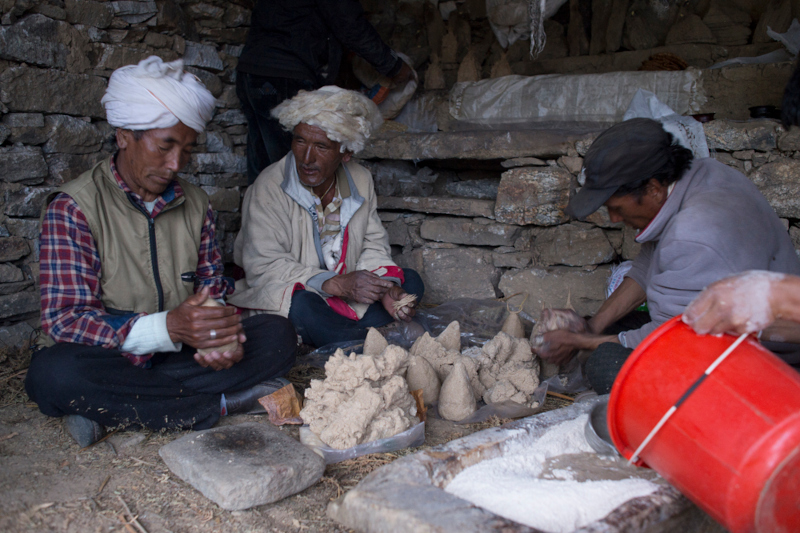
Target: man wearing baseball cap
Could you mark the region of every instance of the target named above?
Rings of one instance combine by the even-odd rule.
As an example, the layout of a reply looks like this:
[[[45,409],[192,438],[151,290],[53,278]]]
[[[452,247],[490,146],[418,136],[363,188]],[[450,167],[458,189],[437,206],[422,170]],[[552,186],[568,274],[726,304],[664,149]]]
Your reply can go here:
[[[642,340],[664,322],[677,315],[708,285],[722,278],[747,270],[764,270],[798,275],[800,263],[786,229],[759,190],[740,172],[711,158],[694,159],[691,151],[675,142],[672,135],[664,130],[659,122],[638,117],[616,125],[602,133],[593,143],[586,155],[582,172],[583,186],[570,200],[567,211],[574,218],[583,219],[605,204],[612,222],[621,222],[639,231],[635,239],[642,247],[624,281],[587,323],[587,334],[558,330],[545,334],[541,347],[536,350],[544,359],[559,364],[568,361],[577,350],[591,350],[586,364],[586,374],[594,389],[601,394],[608,393],[615,377],[627,357]],[[651,320],[638,328],[621,331],[617,322],[646,301]]]

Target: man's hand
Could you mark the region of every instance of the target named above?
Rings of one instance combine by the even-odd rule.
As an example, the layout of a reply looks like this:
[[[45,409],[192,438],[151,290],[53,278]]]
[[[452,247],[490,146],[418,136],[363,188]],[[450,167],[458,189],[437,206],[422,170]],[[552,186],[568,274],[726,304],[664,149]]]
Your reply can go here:
[[[403,60],[401,68],[395,76],[391,78],[392,82],[397,86],[403,85],[411,79],[416,77],[415,71]]]
[[[234,350],[227,352],[221,353],[217,351],[212,351],[205,354],[195,353],[194,358],[202,367],[210,367],[215,370],[221,370],[231,368],[235,363],[239,362],[243,358],[244,350],[243,346],[240,342]]]
[[[699,296],[686,307],[682,320],[700,334],[708,334],[731,333],[737,335],[759,331],[770,325],[775,319],[777,314],[773,308],[773,299],[781,297],[781,291],[775,288],[788,276],[766,271],[749,271],[714,282],[702,291]]]
[[[408,294],[399,286],[393,285],[384,295],[381,300],[381,302],[385,310],[394,318],[405,322],[409,322],[415,314],[415,308],[413,304],[406,305],[396,310],[394,306],[395,302],[400,300]]]
[[[381,299],[388,290],[397,286],[391,281],[383,278],[371,272],[363,270],[359,270],[348,274],[340,275],[330,278],[322,284],[322,290],[327,293],[345,299],[353,300],[359,303],[371,304]]]
[[[549,362],[560,365],[569,361],[578,350],[592,350],[597,348],[601,344],[605,342],[619,342],[617,336],[611,335],[596,335],[588,333],[574,333],[564,329],[547,332],[543,334],[540,343],[532,343],[532,349],[536,353],[543,359]]]
[[[241,324],[241,318],[234,307],[223,306],[219,307],[202,307],[201,305],[209,296],[209,288],[203,288],[200,292],[189,297],[177,307],[167,313],[167,328],[172,342],[182,342],[196,349],[205,348],[214,348],[237,341],[241,344],[246,341]]]

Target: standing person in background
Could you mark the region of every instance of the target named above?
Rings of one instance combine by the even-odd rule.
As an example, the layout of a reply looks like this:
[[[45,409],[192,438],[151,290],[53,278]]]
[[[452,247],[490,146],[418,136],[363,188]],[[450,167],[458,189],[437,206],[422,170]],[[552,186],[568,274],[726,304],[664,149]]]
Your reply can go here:
[[[366,19],[359,0],[262,0],[256,3],[252,13],[252,24],[237,67],[237,95],[248,121],[248,142],[247,149],[248,181],[252,184],[261,171],[287,154],[291,148],[292,133],[286,131],[270,113],[281,102],[296,95],[299,90],[311,90],[333,83],[337,76],[342,57],[342,48],[346,47],[369,62],[379,73],[391,78],[394,83],[401,84],[413,77],[413,70],[389,48]]]

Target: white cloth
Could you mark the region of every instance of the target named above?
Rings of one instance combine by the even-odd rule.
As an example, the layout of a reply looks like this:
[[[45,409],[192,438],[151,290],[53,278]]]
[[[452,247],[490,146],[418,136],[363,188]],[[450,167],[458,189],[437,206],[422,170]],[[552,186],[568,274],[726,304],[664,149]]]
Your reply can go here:
[[[127,336],[125,341],[121,347],[121,351],[138,355],[162,352],[177,352],[182,350],[182,343],[173,343],[170,338],[166,323],[167,311],[141,316],[133,325]]]
[[[299,124],[303,123],[322,129],[330,140],[341,143],[341,152],[350,151],[354,153],[361,151],[372,132],[382,124],[383,118],[377,106],[372,100],[357,92],[333,86],[325,86],[315,91],[301,91],[294,97],[281,103],[273,109],[272,114],[286,130],[291,131]]]
[[[108,87],[101,101],[105,108],[108,121],[112,126],[130,130],[145,130],[171,127],[176,125],[179,121],[199,133],[205,129],[206,124],[213,116],[216,100],[195,75],[183,71],[183,59],[166,63],[157,56],[152,56],[136,64],[118,68],[110,77]]]

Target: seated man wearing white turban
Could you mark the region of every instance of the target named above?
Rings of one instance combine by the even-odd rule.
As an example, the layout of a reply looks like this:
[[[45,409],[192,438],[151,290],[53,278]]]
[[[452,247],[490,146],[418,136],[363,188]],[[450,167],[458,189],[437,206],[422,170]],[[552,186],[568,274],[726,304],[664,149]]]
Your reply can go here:
[[[284,128],[293,132],[291,151],[282,159],[263,170],[244,197],[241,230],[234,244],[234,261],[245,270],[246,278],[237,282],[237,292],[228,300],[251,313],[273,313],[288,317],[305,343],[319,347],[335,342],[363,339],[369,327],[379,327],[397,319],[409,321],[414,313],[414,304],[394,305],[410,293],[421,299],[424,289],[421,279],[415,271],[398,267],[391,259],[387,235],[378,216],[376,196],[370,172],[351,160],[351,155],[361,150],[372,131],[383,122],[376,105],[361,94],[330,86],[311,92],[303,91],[276,107],[272,112]]]
[[[25,389],[46,416],[65,417],[67,428],[81,447],[100,439],[104,426],[136,424],[150,428],[209,428],[224,414],[251,409],[259,398],[284,385],[278,378],[293,366],[297,335],[287,319],[269,314],[242,320],[235,307],[227,307],[221,300],[232,288],[224,278],[211,205],[203,190],[177,177],[214,110],[214,96],[192,75],[184,72],[182,60],[166,63],[156,56],[113,72],[103,100],[110,125],[115,126],[118,152],[51,194],[43,216],[41,236],[41,292],[42,328],[57,344],[33,354]]]

